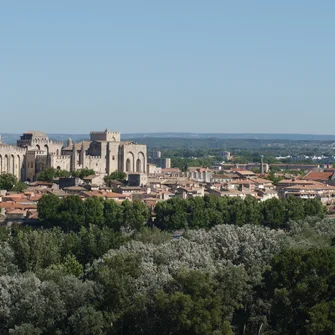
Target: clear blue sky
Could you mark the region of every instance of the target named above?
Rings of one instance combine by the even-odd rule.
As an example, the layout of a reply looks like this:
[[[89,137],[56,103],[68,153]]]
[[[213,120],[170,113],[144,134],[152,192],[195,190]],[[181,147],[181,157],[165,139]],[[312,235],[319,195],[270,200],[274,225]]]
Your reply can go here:
[[[13,1],[0,2],[0,132],[21,132],[29,130],[64,133],[81,133],[107,128],[124,132],[236,132],[313,133],[335,134],[335,1],[285,0],[228,1],[224,0],[114,1],[61,0],[57,1]]]

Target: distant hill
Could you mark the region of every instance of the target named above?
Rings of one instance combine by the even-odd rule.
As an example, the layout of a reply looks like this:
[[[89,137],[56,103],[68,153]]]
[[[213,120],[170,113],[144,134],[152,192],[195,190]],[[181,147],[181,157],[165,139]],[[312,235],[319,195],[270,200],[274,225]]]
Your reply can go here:
[[[250,133],[172,133],[128,133],[122,134],[122,139],[136,139],[138,142],[140,139],[151,138],[170,138],[195,139],[207,138],[226,139],[241,139],[264,140],[277,140],[308,141],[335,141],[335,135],[302,134],[284,134]],[[84,139],[89,139],[89,134],[49,134],[49,138],[65,142],[70,137],[74,141],[80,141]],[[19,139],[20,134],[3,133],[2,136],[3,143],[16,144],[17,139]]]

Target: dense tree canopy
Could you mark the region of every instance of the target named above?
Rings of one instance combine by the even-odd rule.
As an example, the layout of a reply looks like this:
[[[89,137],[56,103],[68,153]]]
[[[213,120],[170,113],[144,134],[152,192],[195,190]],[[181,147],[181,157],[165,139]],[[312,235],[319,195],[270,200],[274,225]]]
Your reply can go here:
[[[105,226],[114,229],[115,231],[126,230],[126,231],[139,230],[146,224],[149,218],[149,211],[145,204],[139,201],[135,201],[131,202],[126,199],[121,205],[112,200],[103,200],[102,198],[94,197],[89,198],[84,201],[78,196],[73,195],[60,199],[54,195],[47,194],[42,196],[38,203],[38,211],[41,222],[47,227],[58,226],[67,232],[74,231],[78,231],[83,227],[87,227],[91,224],[101,227]]]
[[[125,201],[121,204],[95,197],[84,200],[74,195],[61,199],[53,195],[43,195],[37,208],[44,228],[36,229],[20,227],[0,229],[0,334],[150,334],[197,334],[202,335],[265,334],[333,334],[335,329],[334,309],[335,305],[335,250],[333,246],[335,239],[335,221],[321,218],[326,214],[320,201],[281,200],[275,199],[261,203],[250,197],[245,200],[212,197],[196,198],[187,201],[176,198],[159,204],[156,209],[159,228],[144,227],[150,214],[143,203]],[[181,237],[176,237],[170,231],[186,228]]]
[[[298,220],[306,218],[308,216],[317,216],[321,218],[325,217],[326,213],[326,207],[317,199],[306,200],[291,197],[287,199],[281,199],[273,198],[259,203],[255,198],[248,196],[243,200],[239,197],[230,198],[226,197],[219,198],[207,195],[204,197],[198,197],[187,200],[175,198],[157,204],[155,208],[156,217],[155,224],[162,229],[172,230],[183,229],[208,228],[218,224],[235,224],[241,226],[248,223],[258,225],[268,226],[272,228],[285,228],[290,220]]]

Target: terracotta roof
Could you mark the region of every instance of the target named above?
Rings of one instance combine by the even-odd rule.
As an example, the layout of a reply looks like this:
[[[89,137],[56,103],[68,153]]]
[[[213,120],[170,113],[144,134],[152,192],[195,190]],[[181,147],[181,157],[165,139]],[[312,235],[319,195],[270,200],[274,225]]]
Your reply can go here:
[[[335,191],[335,186],[331,186],[326,184],[320,183],[315,183],[317,184],[307,185],[298,185],[286,187],[285,189],[289,190],[293,189],[306,190],[331,190]]]
[[[1,202],[0,204],[0,208],[11,209],[36,209],[37,207],[37,205],[35,204],[24,204],[16,202],[12,202],[8,201],[9,202]]]
[[[112,192],[93,191],[87,191],[81,193],[87,197],[94,197],[92,196],[102,197],[110,199],[126,199],[131,197],[131,194],[124,194]]]
[[[315,183],[312,181],[296,179],[295,180],[289,179],[285,179],[287,180],[282,180],[278,182],[278,185],[284,184],[282,185],[289,184],[295,184],[297,185],[302,184],[311,185]]]
[[[232,179],[232,176],[230,176],[226,174],[213,174],[211,178],[214,179]]]
[[[232,181],[231,184],[240,184],[242,185],[245,184],[243,185],[248,184],[255,184],[253,178],[252,180],[246,179],[242,180],[240,180]]]
[[[303,177],[303,179],[308,180],[325,181],[329,180],[334,174],[334,171],[326,172],[320,172],[312,171]]]
[[[12,209],[14,210],[9,210],[8,209],[7,214],[24,214],[24,215],[26,214],[26,210],[16,209]]]
[[[166,168],[161,170],[163,174],[164,173],[179,173],[182,171],[178,168]]]
[[[43,196],[41,194],[38,194],[36,195],[31,196],[30,195],[29,200],[33,201],[37,201]]]
[[[255,173],[254,172],[246,170],[240,170],[235,172],[237,173],[235,174],[239,174],[244,176],[253,175],[254,177]]]
[[[71,186],[69,187],[64,187],[63,190],[68,191],[83,191],[87,189],[81,186]]]
[[[268,184],[272,184],[274,183],[270,180],[262,178],[256,177],[258,178],[253,178],[253,180],[252,178],[253,182],[257,183]]]

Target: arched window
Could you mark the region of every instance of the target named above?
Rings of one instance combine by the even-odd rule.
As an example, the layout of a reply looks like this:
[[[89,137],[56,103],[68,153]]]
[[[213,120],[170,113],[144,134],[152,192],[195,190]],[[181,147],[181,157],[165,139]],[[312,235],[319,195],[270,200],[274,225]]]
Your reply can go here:
[[[131,162],[129,158],[126,160],[126,172],[131,172]]]
[[[137,159],[136,164],[136,172],[142,172],[141,161],[140,159]]]

